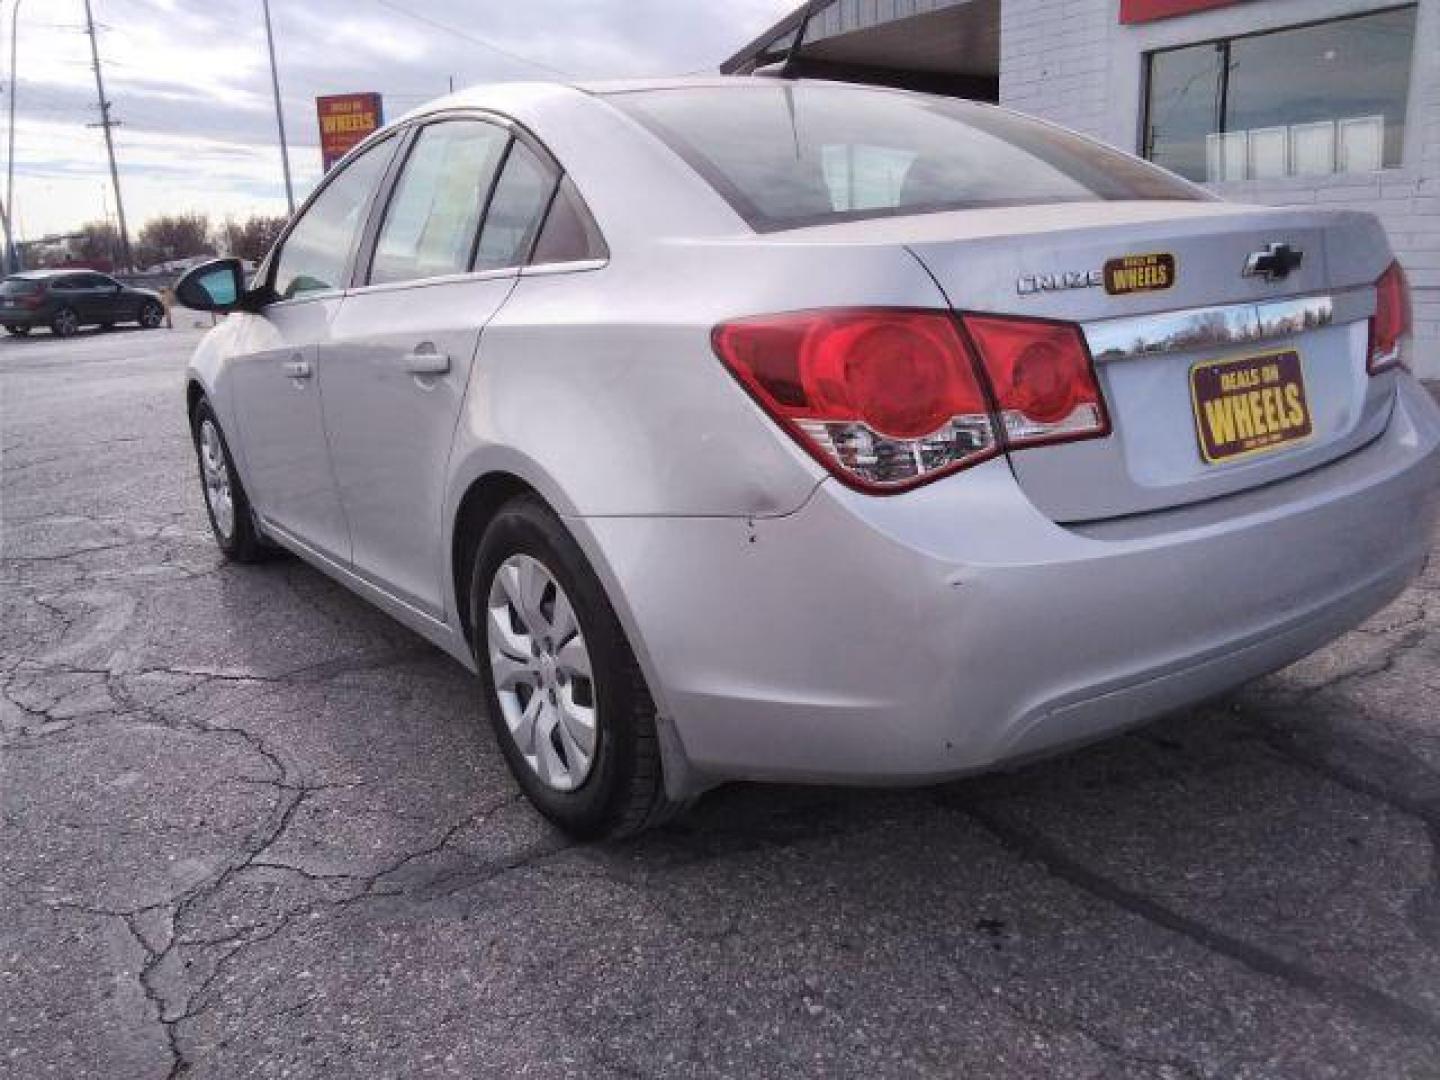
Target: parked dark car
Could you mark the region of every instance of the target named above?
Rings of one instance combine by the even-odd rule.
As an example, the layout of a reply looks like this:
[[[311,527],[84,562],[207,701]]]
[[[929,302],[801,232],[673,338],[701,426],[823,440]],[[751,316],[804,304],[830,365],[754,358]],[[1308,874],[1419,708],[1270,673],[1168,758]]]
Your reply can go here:
[[[127,287],[105,274],[88,270],[50,269],[20,272],[0,281],[0,322],[11,335],[24,336],[36,327],[47,327],[57,336],[70,336],[83,326],[96,325],[107,328],[122,322],[134,322],[148,329],[156,328],[165,321],[165,308],[158,294],[150,290]]]

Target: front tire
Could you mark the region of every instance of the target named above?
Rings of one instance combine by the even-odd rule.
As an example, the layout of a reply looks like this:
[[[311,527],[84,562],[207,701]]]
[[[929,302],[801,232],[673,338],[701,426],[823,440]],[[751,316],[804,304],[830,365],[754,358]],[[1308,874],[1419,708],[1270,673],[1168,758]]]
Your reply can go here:
[[[57,337],[65,338],[73,335],[78,332],[80,326],[79,315],[71,308],[65,307],[58,310],[52,318],[50,326],[52,333]]]
[[[666,821],[680,807],[665,796],[656,726],[656,710],[637,662],[601,584],[563,523],[538,497],[526,495],[503,505],[483,535],[472,569],[469,598],[475,651],[487,710],[505,758],[523,791],[538,810],[560,828],[581,840],[633,835]]]
[[[237,474],[223,434],[208,402],[202,399],[197,406],[193,418],[193,434],[208,518],[217,544],[226,558],[239,563],[261,562],[268,554],[268,549],[258,532],[248,498]]]

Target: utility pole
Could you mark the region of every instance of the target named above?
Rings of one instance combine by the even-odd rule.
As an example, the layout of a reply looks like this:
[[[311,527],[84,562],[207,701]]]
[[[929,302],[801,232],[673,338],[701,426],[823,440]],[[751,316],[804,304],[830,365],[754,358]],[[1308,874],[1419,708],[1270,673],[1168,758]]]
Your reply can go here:
[[[5,259],[7,272],[13,272],[19,269],[17,247],[11,225],[13,215],[14,201],[15,118],[17,93],[18,29],[18,17],[21,0],[12,0],[10,51],[8,117],[7,183],[4,201],[4,222],[6,246]]]
[[[123,204],[113,142],[112,129],[118,122],[111,119],[110,104],[105,95],[102,72],[90,0],[84,0],[86,19],[86,28],[90,41],[101,121],[96,125],[103,129],[116,205],[120,236],[120,257],[121,267],[128,271],[133,269],[129,237]]]
[[[294,215],[295,205],[285,129],[283,111],[270,10],[269,0],[262,0],[267,41],[272,78],[272,84],[282,160],[288,209],[290,216]]]
[[[3,228],[5,251],[4,265],[6,273],[12,273],[19,268],[16,257],[16,249],[13,237],[7,203],[0,201],[0,224]]]

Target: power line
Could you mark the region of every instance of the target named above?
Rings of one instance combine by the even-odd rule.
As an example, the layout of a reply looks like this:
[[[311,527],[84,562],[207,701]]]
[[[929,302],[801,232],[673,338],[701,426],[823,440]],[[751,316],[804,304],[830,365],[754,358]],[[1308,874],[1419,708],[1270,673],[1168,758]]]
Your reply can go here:
[[[444,32],[471,42],[518,63],[568,79],[573,79],[577,77],[572,73],[532,59],[506,49],[488,40],[441,22],[423,14],[405,9],[389,0],[373,0],[380,6],[392,12],[412,19]]]

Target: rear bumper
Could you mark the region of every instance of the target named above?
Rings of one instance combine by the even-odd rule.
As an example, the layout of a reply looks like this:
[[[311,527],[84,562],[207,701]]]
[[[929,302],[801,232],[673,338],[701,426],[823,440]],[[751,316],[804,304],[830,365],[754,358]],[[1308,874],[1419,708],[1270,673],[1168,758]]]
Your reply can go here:
[[[1201,505],[1083,528],[1059,527],[1027,501],[1004,461],[991,461],[961,476],[894,498],[871,498],[827,482],[799,512],[777,520],[586,518],[573,523],[601,569],[690,766],[705,777],[872,783],[923,782],[947,778],[1092,738],[1199,701],[1285,665],[1346,631],[1395,596],[1422,566],[1430,545],[1440,483],[1440,411],[1413,379],[1402,377],[1392,422],[1382,437],[1344,459],[1291,480]]]
[[[39,311],[31,311],[7,313],[0,315],[0,325],[34,326],[48,326],[52,315],[41,310]]]

